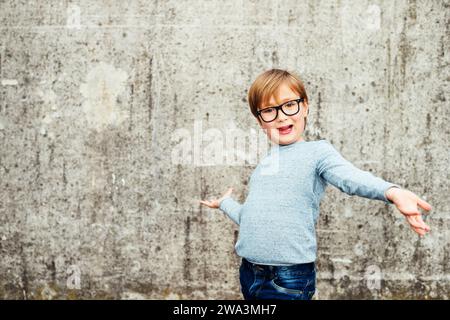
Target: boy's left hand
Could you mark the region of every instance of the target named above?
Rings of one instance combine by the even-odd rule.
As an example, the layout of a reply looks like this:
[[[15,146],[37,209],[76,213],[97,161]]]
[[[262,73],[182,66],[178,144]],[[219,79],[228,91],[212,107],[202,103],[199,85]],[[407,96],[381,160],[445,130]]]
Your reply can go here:
[[[395,187],[390,187],[386,192],[386,197],[395,204],[397,208],[406,218],[412,229],[421,236],[425,236],[426,232],[430,231],[430,227],[423,221],[420,211],[418,210],[418,206],[427,211],[430,211],[433,207],[425,201],[421,199],[415,194],[408,190]]]

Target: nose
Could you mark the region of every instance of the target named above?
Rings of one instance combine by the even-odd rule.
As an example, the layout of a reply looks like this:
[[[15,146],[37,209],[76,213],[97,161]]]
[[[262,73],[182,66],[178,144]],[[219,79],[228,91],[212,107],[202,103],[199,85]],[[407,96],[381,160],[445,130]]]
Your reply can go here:
[[[278,110],[278,114],[277,116],[278,120],[285,120],[289,117],[283,113],[282,110]]]

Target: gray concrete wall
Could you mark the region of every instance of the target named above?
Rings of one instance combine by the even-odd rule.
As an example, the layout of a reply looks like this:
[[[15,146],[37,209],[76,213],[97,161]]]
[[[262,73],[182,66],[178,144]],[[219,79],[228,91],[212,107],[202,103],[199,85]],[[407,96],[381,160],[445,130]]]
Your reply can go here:
[[[240,298],[238,275],[239,259],[233,251],[239,229],[219,211],[199,206],[198,200],[218,196],[233,185],[235,199],[244,202],[247,192],[247,179],[257,163],[250,161],[235,164],[222,160],[209,165],[203,160],[201,148],[214,147],[233,151],[223,144],[232,129],[252,137],[260,131],[247,106],[246,93],[253,79],[266,68],[277,67],[297,71],[304,79],[310,99],[310,115],[305,140],[329,139],[345,157],[359,167],[413,191],[431,203],[434,208],[427,220],[433,231],[421,240],[395,208],[378,201],[349,196],[330,186],[323,201],[317,231],[319,241],[317,299],[449,298],[450,280],[449,251],[450,234],[449,179],[449,1],[135,1],[0,1],[0,299],[174,298],[199,299]],[[191,139],[191,156],[175,162],[174,153],[182,137]],[[210,141],[200,141],[208,129]]]

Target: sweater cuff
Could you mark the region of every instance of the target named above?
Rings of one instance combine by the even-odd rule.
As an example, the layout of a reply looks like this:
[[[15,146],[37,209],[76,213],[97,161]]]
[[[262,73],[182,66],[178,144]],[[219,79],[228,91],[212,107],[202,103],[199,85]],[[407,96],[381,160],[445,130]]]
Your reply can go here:
[[[221,210],[231,218],[235,223],[239,225],[239,218],[240,212],[242,205],[236,201],[230,196],[226,196],[221,202],[219,206],[220,211]]]
[[[392,201],[387,198],[386,193],[389,189],[395,187],[393,188],[398,188],[402,189],[401,188],[399,185],[390,183],[388,187],[386,189],[385,187],[384,196],[384,201],[390,204],[395,204]]]
[[[229,195],[227,196],[220,202],[219,207],[220,210],[224,211],[224,204],[225,200],[226,200],[231,197]]]

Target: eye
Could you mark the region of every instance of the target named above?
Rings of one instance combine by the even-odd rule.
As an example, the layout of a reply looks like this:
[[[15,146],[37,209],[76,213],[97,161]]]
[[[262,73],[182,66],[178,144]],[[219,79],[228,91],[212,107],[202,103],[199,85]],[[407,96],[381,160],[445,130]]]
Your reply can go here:
[[[269,114],[273,112],[275,110],[272,108],[267,108],[263,110],[260,112],[263,114]]]
[[[286,105],[284,106],[288,107],[292,107],[296,106],[296,102],[294,101],[293,101],[286,103]]]

